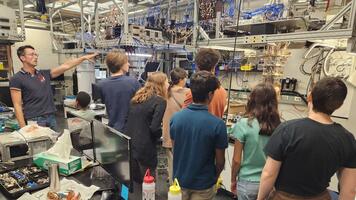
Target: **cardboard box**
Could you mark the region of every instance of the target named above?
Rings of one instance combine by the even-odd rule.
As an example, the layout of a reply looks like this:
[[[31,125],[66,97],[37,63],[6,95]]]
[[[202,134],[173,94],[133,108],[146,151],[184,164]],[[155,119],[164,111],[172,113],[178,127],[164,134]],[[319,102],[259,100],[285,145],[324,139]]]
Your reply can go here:
[[[235,103],[232,102],[230,103],[229,114],[244,114],[246,110],[246,105],[243,103]]]
[[[74,173],[82,168],[81,158],[76,156],[70,156],[69,160],[59,158],[55,156],[47,154],[45,152],[41,153],[40,153],[33,156],[33,162],[39,167],[43,169],[48,170],[49,165],[53,163],[58,163],[59,167],[59,173],[62,175],[70,175]]]

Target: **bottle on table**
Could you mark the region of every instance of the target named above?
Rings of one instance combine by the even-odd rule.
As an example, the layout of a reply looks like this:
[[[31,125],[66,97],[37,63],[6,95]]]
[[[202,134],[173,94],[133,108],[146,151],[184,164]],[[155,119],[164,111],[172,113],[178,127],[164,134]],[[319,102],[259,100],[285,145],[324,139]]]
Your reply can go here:
[[[182,196],[181,189],[179,185],[178,180],[175,178],[172,186],[169,187],[168,198],[168,200],[182,200]]]
[[[150,175],[150,171],[151,170],[147,169],[143,180],[142,189],[142,200],[155,200],[155,182],[154,177]]]

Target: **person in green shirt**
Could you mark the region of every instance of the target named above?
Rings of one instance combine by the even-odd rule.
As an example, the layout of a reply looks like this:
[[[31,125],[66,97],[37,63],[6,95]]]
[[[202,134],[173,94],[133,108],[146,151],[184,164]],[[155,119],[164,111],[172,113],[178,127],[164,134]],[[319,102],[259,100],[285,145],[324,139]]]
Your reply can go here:
[[[246,108],[246,114],[234,125],[232,132],[235,138],[234,153],[232,162],[231,181],[231,191],[238,196],[238,200],[254,200],[257,198],[262,170],[266,160],[266,156],[263,150],[274,130],[280,123],[280,117],[278,111],[278,104],[276,91],[271,84],[261,83],[256,86],[251,93]]]

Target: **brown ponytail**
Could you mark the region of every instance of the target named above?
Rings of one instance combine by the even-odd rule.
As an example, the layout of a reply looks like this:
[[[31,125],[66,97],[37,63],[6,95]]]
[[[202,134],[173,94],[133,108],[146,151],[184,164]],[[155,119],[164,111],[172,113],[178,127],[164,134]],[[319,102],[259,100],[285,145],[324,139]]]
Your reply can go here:
[[[171,90],[174,85],[176,85],[182,80],[187,77],[187,73],[184,69],[180,68],[177,68],[173,69],[170,73],[170,82],[169,82],[170,84],[168,90],[168,97],[171,97]]]

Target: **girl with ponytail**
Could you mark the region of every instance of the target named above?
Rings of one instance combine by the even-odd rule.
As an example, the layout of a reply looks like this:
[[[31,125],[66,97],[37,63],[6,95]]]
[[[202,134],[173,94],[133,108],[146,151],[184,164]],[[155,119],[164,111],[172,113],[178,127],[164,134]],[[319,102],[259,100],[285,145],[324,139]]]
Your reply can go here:
[[[168,89],[168,96],[167,105],[163,119],[163,147],[167,148],[168,168],[168,173],[170,182],[172,182],[173,163],[172,146],[169,129],[170,124],[170,120],[173,114],[181,110],[185,100],[187,92],[189,92],[189,89],[185,87],[187,75],[186,71],[181,68],[174,68],[170,73],[170,85]]]

